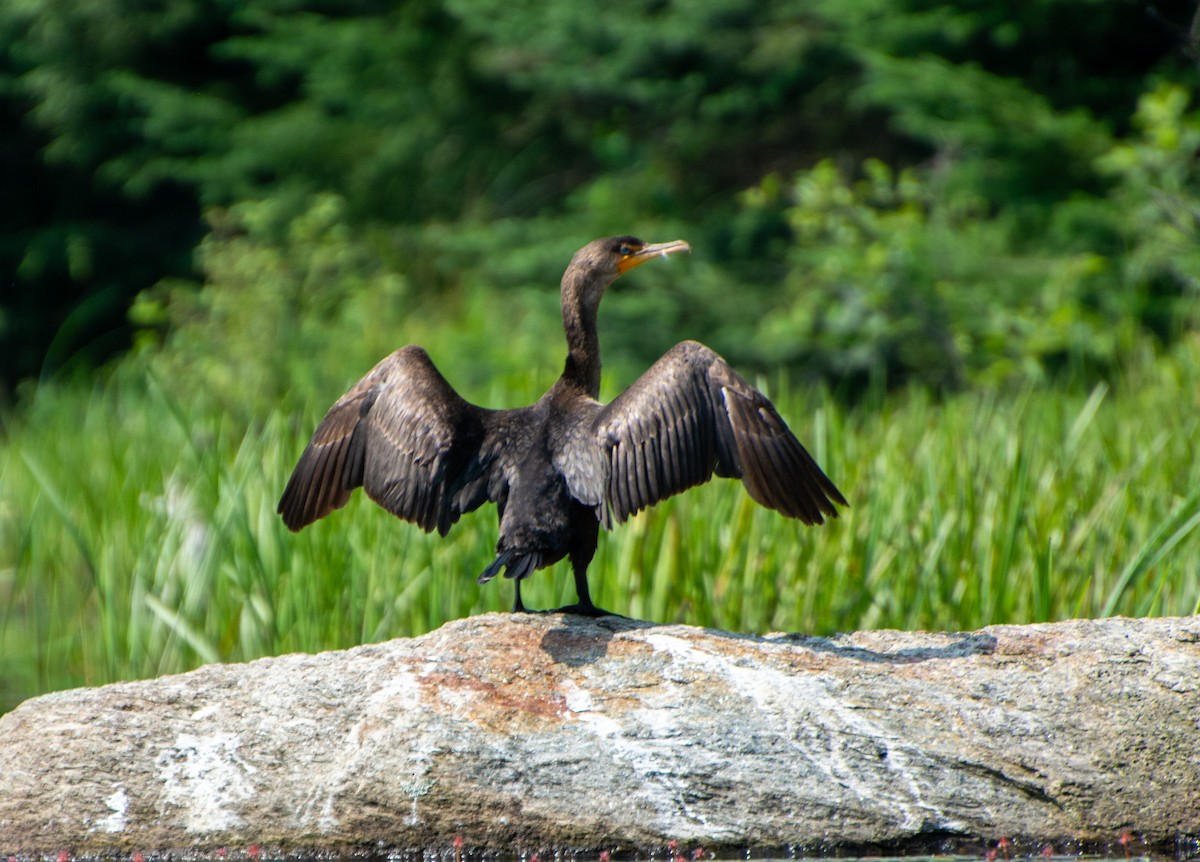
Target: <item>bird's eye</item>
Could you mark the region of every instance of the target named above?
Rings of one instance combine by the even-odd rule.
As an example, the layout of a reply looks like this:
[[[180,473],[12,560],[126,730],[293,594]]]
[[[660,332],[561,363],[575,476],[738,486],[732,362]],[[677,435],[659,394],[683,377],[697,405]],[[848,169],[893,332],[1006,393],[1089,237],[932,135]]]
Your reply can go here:
[[[623,256],[627,256],[633,253],[633,249],[627,244],[623,243],[618,246],[617,250],[619,254]]]

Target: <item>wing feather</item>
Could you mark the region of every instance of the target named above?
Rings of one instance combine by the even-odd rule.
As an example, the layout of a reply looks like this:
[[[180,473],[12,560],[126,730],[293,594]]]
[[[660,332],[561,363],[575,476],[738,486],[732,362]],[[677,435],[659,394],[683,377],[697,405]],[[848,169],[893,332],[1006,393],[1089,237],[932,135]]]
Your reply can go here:
[[[633,447],[637,472],[637,484],[639,496],[648,499],[655,499],[655,488],[650,478],[651,466],[647,463],[646,450],[646,440],[642,439],[637,446]]]
[[[631,490],[628,479],[631,473],[630,466],[630,447],[626,446],[618,451],[619,469],[614,472],[614,481],[619,482],[618,486],[622,507],[632,507],[635,497],[631,497]]]
[[[480,506],[487,498],[486,475],[490,467],[481,451],[491,412],[467,403],[448,384],[421,348],[409,345],[386,357],[329,409],[298,462],[277,507],[289,529],[296,531],[346,504],[354,488],[361,487],[379,506],[427,531],[445,532],[464,513]]]
[[[597,414],[593,427],[609,468],[606,505],[619,523],[643,508],[710,479],[714,475],[741,478],[753,500],[811,525],[837,515],[835,504],[849,504],[791,432],[768,399],[742,379],[717,353],[695,342],[683,342],[667,353],[625,392]]]
[[[665,476],[664,487],[669,488],[678,486],[682,482],[683,471],[678,450],[680,436],[677,430],[678,413],[674,397],[665,402],[669,412],[664,423],[662,440],[660,448],[660,459],[664,466]]]

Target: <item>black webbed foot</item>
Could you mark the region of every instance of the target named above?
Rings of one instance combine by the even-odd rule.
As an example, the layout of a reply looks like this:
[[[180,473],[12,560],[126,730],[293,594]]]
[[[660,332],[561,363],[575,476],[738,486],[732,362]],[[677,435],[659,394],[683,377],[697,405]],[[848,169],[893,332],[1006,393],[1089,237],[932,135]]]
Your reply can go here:
[[[594,618],[609,616],[625,619],[622,615],[600,608],[591,603],[577,602],[577,603],[550,610],[546,613],[565,613]]]

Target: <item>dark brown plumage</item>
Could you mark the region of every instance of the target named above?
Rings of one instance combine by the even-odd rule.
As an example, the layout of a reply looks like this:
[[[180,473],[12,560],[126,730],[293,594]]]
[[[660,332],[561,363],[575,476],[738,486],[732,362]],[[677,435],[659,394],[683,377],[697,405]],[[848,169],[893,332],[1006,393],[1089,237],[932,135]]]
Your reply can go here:
[[[570,557],[579,603],[560,610],[594,615],[603,613],[591,601],[585,572],[596,550],[600,525],[609,528],[663,499],[717,476],[741,478],[753,500],[807,524],[821,524],[845,499],[787,427],[771,403],[710,349],[691,340],[676,345],[608,406],[599,404],[600,354],[595,318],[603,293],[617,277],[648,259],[690,249],[684,241],[652,245],[627,236],[595,240],[576,253],[562,279],[561,298],[568,353],[563,375],[535,405],[511,410],[488,410],[468,403],[452,389],[420,347],[407,345],[381,361],[328,411],[298,462],[277,509],[293,532],[341,507],[360,485],[371,499],[400,518],[444,535],[461,516],[488,501],[497,503],[500,525],[496,558],[477,579],[484,584],[503,569],[516,583],[515,611],[524,610],[519,582],[534,571]]]

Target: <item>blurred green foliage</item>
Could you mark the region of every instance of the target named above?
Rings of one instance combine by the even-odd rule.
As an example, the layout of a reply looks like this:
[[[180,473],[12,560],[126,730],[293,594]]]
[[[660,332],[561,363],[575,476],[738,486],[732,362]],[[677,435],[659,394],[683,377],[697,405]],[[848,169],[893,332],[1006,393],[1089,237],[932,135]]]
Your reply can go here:
[[[1091,165],[1107,182],[1104,196],[1075,196],[1043,213],[1036,232],[1020,212],[989,207],[984,197],[964,193],[958,165],[894,169],[873,158],[847,172],[828,159],[785,180],[773,174],[742,194],[726,235],[735,247],[764,244],[755,266],[741,268],[737,256],[699,248],[684,280],[656,270],[640,275],[635,295],[604,307],[610,365],[630,372],[652,361],[685,331],[749,367],[784,367],[858,391],[914,380],[941,390],[1053,378],[1081,381],[1107,378],[1148,340],[1168,342],[1197,323],[1200,292],[1200,113],[1190,111],[1185,91],[1164,83],[1140,99],[1132,134],[1095,153]],[[180,375],[199,365],[224,370],[194,387],[248,405],[279,400],[291,385],[311,390],[314,372],[333,369],[325,385],[410,340],[439,351],[468,392],[495,376],[539,368],[549,380],[562,347],[553,284],[577,237],[604,233],[621,204],[606,182],[591,185],[585,211],[556,218],[471,219],[412,226],[354,225],[344,198],[318,194],[296,213],[297,200],[272,198],[215,210],[197,256],[206,290],[187,282],[165,282],[134,305],[135,321],[171,332]],[[471,345],[429,343],[439,320],[468,315],[471,302],[506,328]],[[663,217],[643,219],[657,239],[687,231],[687,226]]]
[[[868,160],[854,178],[827,161],[796,175],[787,185],[772,177],[746,195],[747,206],[780,212],[789,226],[788,271],[777,313],[765,318],[757,334],[761,350],[772,362],[798,365],[822,376],[892,382],[913,378],[944,388],[1018,378],[1037,380],[1066,367],[1074,377],[1109,373],[1149,335],[1168,340],[1196,324],[1200,293],[1200,113],[1188,113],[1188,96],[1180,86],[1162,84],[1139,100],[1134,134],[1095,152],[1088,166],[1108,180],[1103,197],[1078,195],[1038,214],[1036,232],[1021,209],[995,209],[958,174],[976,170],[973,164],[893,172],[885,163]]]
[[[777,406],[852,502],[837,520],[812,530],[755,504],[737,482],[718,480],[659,504],[603,537],[590,571],[593,596],[602,606],[639,618],[761,633],[780,630],[819,633],[878,627],[948,629],[1109,615],[1180,615],[1200,612],[1200,457],[1200,336],[1192,334],[1163,354],[1146,356],[1112,382],[1087,392],[1034,387],[1017,392],[963,391],[938,399],[915,385],[850,408],[822,390],[769,389]],[[464,517],[445,539],[400,522],[358,493],[345,508],[296,535],[288,532],[274,511],[280,491],[316,420],[349,379],[323,392],[292,392],[284,404],[312,399],[298,410],[226,412],[162,364],[163,353],[142,351],[96,377],[88,387],[43,386],[9,426],[0,454],[0,712],[41,691],[187,670],[201,663],[334,648],[423,633],[452,618],[511,607],[511,584],[501,579],[480,587],[473,578],[494,556],[496,512],[491,505]],[[492,307],[426,330],[440,366],[456,355],[446,345],[485,343],[501,326]],[[522,592],[531,607],[556,607],[574,599],[569,567],[564,562],[532,576]],[[541,382],[526,374],[491,381],[486,400],[509,405],[526,401]],[[218,363],[192,373],[220,383]]]
[[[1167,337],[1178,327],[1181,262],[1169,273],[1170,238],[1142,223],[1142,213],[1164,225],[1192,217],[1197,185],[1183,129],[1195,119],[1180,100],[1198,78],[1185,33],[1193,8],[1182,0],[1146,7],[1134,1],[1056,0],[1037,4],[758,0],[620,0],[605,7],[485,0],[296,0],[133,2],[126,0],[23,0],[0,8],[0,107],[16,131],[4,141],[0,220],[0,379],[6,382],[105,357],[131,338],[126,312],[136,294],[164,280],[202,279],[208,250],[192,253],[221,215],[202,218],[203,210],[269,200],[281,243],[291,217],[306,218],[314,195],[335,195],[349,231],[401,231],[381,257],[416,291],[441,291],[430,252],[411,262],[402,254],[434,233],[487,259],[558,256],[597,233],[676,227],[706,255],[680,321],[743,361],[804,361],[808,372],[846,378],[926,379],[934,385],[1113,361],[1131,330]],[[818,241],[850,268],[817,274],[816,294],[850,297],[856,305],[808,347],[780,340],[779,324],[760,349],[745,342],[761,328],[747,310],[807,276]],[[892,328],[848,352],[836,330],[859,321]],[[1148,147],[1165,160],[1163,122],[1181,127],[1172,167],[1150,166]],[[887,262],[850,260],[891,230]],[[746,206],[745,189],[774,187],[774,207]],[[1157,169],[1173,174],[1173,211],[1158,200]],[[1151,295],[1128,303],[1093,296],[1131,289]],[[1134,109],[1143,93],[1160,104],[1158,120]],[[946,300],[975,274],[996,276],[966,293]],[[1070,334],[1037,320],[1046,313],[1070,319]],[[833,221],[854,221],[853,209],[869,221],[838,234]],[[1106,331],[1106,315],[1125,312],[1119,335]],[[806,207],[822,208],[831,222],[815,228]],[[1007,331],[1027,325],[1045,332],[1009,339]],[[838,183],[848,188],[848,205],[829,198]],[[957,304],[976,324],[959,333]],[[813,317],[797,300],[785,316]],[[941,330],[924,344],[907,343],[932,329]]]

